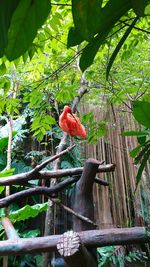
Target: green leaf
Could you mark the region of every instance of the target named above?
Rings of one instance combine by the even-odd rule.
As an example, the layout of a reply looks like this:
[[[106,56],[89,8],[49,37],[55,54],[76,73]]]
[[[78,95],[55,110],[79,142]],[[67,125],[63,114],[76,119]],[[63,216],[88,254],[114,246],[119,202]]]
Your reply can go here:
[[[150,128],[150,102],[142,101],[134,101],[133,104],[133,114],[136,120],[141,124],[148,128]]]
[[[75,28],[71,27],[68,34],[67,41],[67,48],[69,48],[75,46],[79,44],[84,40],[81,36],[80,34]]]
[[[5,186],[0,186],[0,194],[5,190]]]
[[[38,229],[34,229],[36,230],[32,230],[28,231],[30,230],[25,231],[19,235],[21,236],[19,237],[26,238],[31,238],[36,237],[40,235],[40,230]]]
[[[126,131],[128,132],[124,132],[120,135],[125,136],[137,136],[141,137],[149,135],[150,133],[149,131]]]
[[[13,174],[15,170],[14,168],[11,169],[3,171],[5,172],[0,172],[0,178],[9,176],[13,175]]]
[[[3,152],[6,148],[8,144],[8,137],[3,137],[5,138],[0,138],[0,152]]]
[[[135,159],[135,164],[138,164],[139,162],[147,151],[148,149],[149,151],[150,145],[149,141],[148,140],[145,144],[144,148],[142,150]]]
[[[142,173],[147,162],[150,156],[150,150],[148,150],[145,154],[142,161],[140,166],[138,170],[138,172],[136,176],[136,187],[137,187],[141,179]]]
[[[117,45],[110,58],[106,71],[106,79],[108,79],[109,73],[114,61],[122,46],[126,40],[132,30],[136,23],[138,19],[137,17],[136,17],[126,31]]]
[[[104,41],[107,34],[102,35],[104,36],[99,35],[94,38],[93,39],[84,49],[80,59],[80,63],[79,64],[80,68],[82,71],[83,72],[92,64],[96,54],[98,51],[100,46],[103,42]]]
[[[140,145],[144,145],[146,142],[146,136],[138,136],[137,138],[138,142]]]
[[[13,175],[15,169],[13,168],[11,169],[3,171],[5,172],[0,172],[0,178],[9,176]],[[6,186],[0,186],[0,194],[4,191],[5,187]]]
[[[25,220],[31,217],[33,218],[37,216],[40,213],[44,211],[46,211],[48,204],[46,203],[42,203],[44,204],[38,204],[31,206],[27,205],[24,207],[18,210],[11,213],[10,215],[10,219],[14,221],[18,221]]]
[[[7,46],[8,40],[8,31],[13,13],[17,6],[19,2],[19,0],[1,0],[0,3],[0,36],[0,56],[1,58],[4,54],[5,47]]]
[[[134,158],[137,154],[141,148],[141,145],[140,145],[136,147],[130,151],[130,156]]]
[[[38,28],[40,28],[46,19],[49,13],[51,8],[50,4],[50,0],[43,0],[45,1],[37,0],[20,0],[19,4],[16,9],[14,13],[12,18],[8,36],[8,45],[6,49],[6,54],[7,58],[11,61],[17,58],[26,52],[36,35]]]
[[[4,75],[6,73],[7,69],[5,63],[3,62],[0,66],[0,75]]]
[[[97,0],[92,0],[94,1],[88,0],[72,0],[72,11],[75,27],[75,31],[77,31],[81,37],[85,40],[89,41],[98,30],[98,29],[100,14],[99,15],[101,8],[101,1]]]
[[[137,16],[141,17],[144,16],[145,6],[146,8],[147,2],[146,0],[131,0],[132,5],[133,9]]]

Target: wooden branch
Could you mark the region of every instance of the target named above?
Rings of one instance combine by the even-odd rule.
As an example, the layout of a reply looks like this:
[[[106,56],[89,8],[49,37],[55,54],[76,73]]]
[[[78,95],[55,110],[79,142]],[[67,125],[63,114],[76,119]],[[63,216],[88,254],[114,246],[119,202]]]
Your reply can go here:
[[[60,169],[49,171],[41,171],[36,173],[38,174],[33,174],[32,170],[28,172],[14,175],[6,177],[0,179],[0,186],[3,185],[17,185],[22,184],[30,180],[39,179],[41,180],[42,179],[48,180],[52,178],[56,178],[58,179],[66,176],[81,175],[83,170],[83,167],[78,167],[80,168],[74,168],[63,170],[65,169]],[[97,171],[97,173],[112,172],[115,170],[115,165],[113,164],[108,164],[104,165],[100,165]],[[103,185],[108,182],[106,182],[100,179],[97,180],[95,177],[95,182],[97,182],[102,185]]]
[[[37,173],[47,166],[48,163],[49,165],[49,163],[54,161],[59,158],[63,155],[67,153],[75,147],[77,145],[71,145],[73,146],[69,147],[68,148],[53,156],[49,159],[45,160],[44,162],[39,165],[38,165],[31,171]]]
[[[19,237],[14,227],[9,219],[10,218],[5,217],[1,219],[2,224],[5,230],[6,235],[8,239],[12,239],[13,241],[19,238]]]
[[[69,179],[65,180],[50,188],[41,186],[40,188],[40,186],[33,188],[21,191],[13,194],[7,197],[0,199],[0,208],[5,207],[6,207],[12,203],[21,199],[24,198],[34,195],[44,195],[48,197],[49,195],[49,197],[53,195],[55,192],[55,194],[61,191],[67,187],[69,185],[75,182],[80,178],[76,177],[73,177],[71,178],[67,178]]]
[[[93,185],[96,173],[97,173],[100,162],[94,159],[88,159],[85,163],[81,178],[80,179],[77,183],[75,189],[75,194],[73,200],[73,210],[77,213],[82,215],[88,218],[93,221],[94,221],[94,213],[93,194]],[[73,223],[73,230],[78,232],[79,231],[94,229],[95,227],[91,225],[86,224],[80,220],[76,218],[74,218]]]
[[[77,183],[75,187],[75,193],[74,197],[73,210],[77,213],[89,218],[90,220],[94,221],[94,213],[93,192],[93,186],[95,178],[98,168],[101,163],[98,161],[94,159],[88,159],[85,163],[81,178],[80,179]],[[80,220],[76,217],[75,217],[73,221],[73,230],[76,231],[83,231],[93,229],[97,228],[96,227],[96,226],[89,224],[86,223]],[[94,249],[87,251],[87,258],[90,258],[92,264],[90,265],[88,264],[87,266],[98,266],[97,263],[97,253],[95,249]],[[86,260],[84,262],[84,266],[86,266]]]
[[[97,230],[92,230],[80,232],[78,234],[80,237],[82,243],[88,248],[94,248],[103,246],[116,245],[123,245],[134,244],[149,243],[150,239],[148,234],[146,228],[142,227],[135,227],[133,228],[120,228]],[[19,238],[16,243],[12,240],[6,240],[0,242],[0,256],[9,255],[15,255],[33,253],[45,252],[47,251],[51,252],[56,251],[56,247],[60,239],[61,235],[53,235],[51,236],[31,238]]]
[[[109,186],[109,183],[108,182],[97,177],[95,177],[94,180],[94,182],[100,185],[107,186]]]
[[[71,146],[66,149],[60,152],[60,153],[53,156],[48,159],[35,167],[35,168],[25,173],[23,173],[15,175],[10,176],[0,179],[0,185],[4,184],[5,185],[10,185],[21,184],[23,182],[27,182],[29,180],[34,179],[38,179],[38,176],[40,176],[40,179],[44,179],[45,178],[41,175],[43,174],[39,174],[42,168],[43,169],[48,164],[51,162],[52,162],[59,158],[63,155],[67,153],[75,147],[75,145]]]
[[[93,221],[86,217],[82,215],[77,213],[70,208],[61,203],[59,199],[57,199],[51,198],[51,199],[54,203],[62,208],[71,214],[78,218],[86,223],[94,225],[96,227],[98,227],[98,225],[93,222]]]
[[[72,267],[80,267],[78,266],[86,267],[88,266],[97,267],[97,265],[86,248],[82,243],[80,238],[78,234],[72,231],[68,231],[61,236],[57,246],[58,251],[63,258],[67,265],[67,266]]]

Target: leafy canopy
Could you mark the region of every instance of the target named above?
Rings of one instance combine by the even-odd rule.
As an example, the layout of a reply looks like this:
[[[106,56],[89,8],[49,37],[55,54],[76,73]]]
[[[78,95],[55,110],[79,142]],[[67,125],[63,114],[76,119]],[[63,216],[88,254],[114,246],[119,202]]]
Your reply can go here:
[[[72,8],[72,13],[74,25],[68,32],[68,47],[72,47],[80,44],[85,41],[88,42],[83,48],[80,60],[80,69],[83,71],[92,64],[93,60],[99,49],[105,41],[109,34],[114,29],[116,22],[117,24],[124,15],[125,23],[128,16],[128,12],[132,9],[137,16],[132,18],[131,24],[125,26],[129,27],[119,42],[109,62],[107,70],[107,76],[108,76],[111,66],[117,54],[131,31],[134,27],[137,20],[145,15],[145,8],[149,5],[149,0],[142,0],[138,1],[132,0],[111,0],[107,1],[97,0],[92,1],[86,0],[72,0],[70,4]],[[0,16],[1,24],[0,56],[3,57],[4,55],[11,61],[16,59],[31,49],[32,42],[36,36],[38,30],[43,24],[50,14],[51,8],[50,0],[46,0],[42,1],[38,0],[17,0],[13,1],[9,0],[1,2]],[[59,4],[58,0],[52,4]],[[50,16],[56,16],[53,12]],[[52,27],[55,27],[54,23]]]

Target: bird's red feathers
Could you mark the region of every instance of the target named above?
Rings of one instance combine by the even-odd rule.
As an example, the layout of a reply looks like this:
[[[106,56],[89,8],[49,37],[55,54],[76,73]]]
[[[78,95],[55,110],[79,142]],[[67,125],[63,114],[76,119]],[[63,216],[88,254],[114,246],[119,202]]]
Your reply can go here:
[[[63,111],[61,115],[60,116],[59,121],[59,125],[61,129],[65,132],[66,132],[71,136],[81,136],[82,138],[86,138],[86,131],[84,127],[81,123],[78,117],[74,114],[72,114],[71,109],[69,106],[65,106]]]

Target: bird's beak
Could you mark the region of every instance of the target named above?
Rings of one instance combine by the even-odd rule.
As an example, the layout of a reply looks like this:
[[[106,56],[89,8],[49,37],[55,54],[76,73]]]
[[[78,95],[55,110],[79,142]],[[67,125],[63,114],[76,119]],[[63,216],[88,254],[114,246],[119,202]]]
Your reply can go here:
[[[72,114],[72,110],[70,113],[75,120],[77,123],[77,121],[73,113]]]

